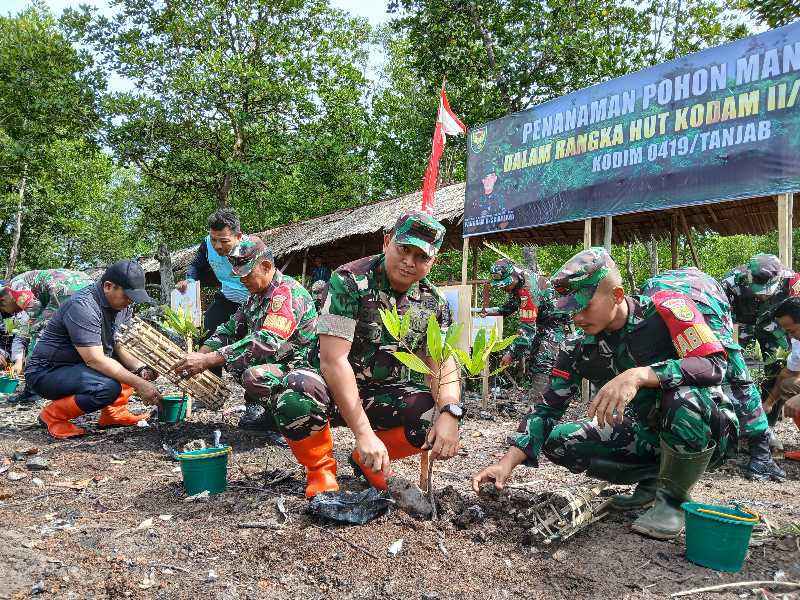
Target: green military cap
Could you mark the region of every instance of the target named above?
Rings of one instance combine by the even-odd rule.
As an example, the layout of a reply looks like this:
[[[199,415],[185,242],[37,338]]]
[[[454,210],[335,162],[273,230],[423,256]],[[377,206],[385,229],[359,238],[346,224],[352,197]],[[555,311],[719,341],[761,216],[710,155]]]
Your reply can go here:
[[[587,307],[601,280],[606,277],[615,264],[609,253],[602,247],[593,247],[577,254],[571,258],[559,269],[553,274],[551,281],[557,295],[555,302],[556,309],[568,313],[576,313]]]
[[[248,236],[243,238],[237,246],[228,254],[228,259],[232,267],[232,272],[235,276],[242,277],[248,276],[256,265],[265,260],[273,261],[272,254],[261,239],[256,236]]]
[[[513,275],[517,269],[511,260],[505,259],[498,259],[492,266],[490,270],[492,279],[491,286],[502,288],[513,284]]]
[[[761,253],[752,257],[747,265],[747,269],[753,293],[761,295],[772,295],[777,292],[781,281],[781,275],[785,269],[779,258],[771,254]]]
[[[431,216],[420,211],[405,211],[398,219],[395,225],[392,239],[399,245],[412,245],[421,249],[430,257],[435,256],[441,247],[446,232],[445,227]]]
[[[312,285],[310,290],[311,294],[314,299],[320,299],[327,293],[328,283],[323,280],[316,280]]]

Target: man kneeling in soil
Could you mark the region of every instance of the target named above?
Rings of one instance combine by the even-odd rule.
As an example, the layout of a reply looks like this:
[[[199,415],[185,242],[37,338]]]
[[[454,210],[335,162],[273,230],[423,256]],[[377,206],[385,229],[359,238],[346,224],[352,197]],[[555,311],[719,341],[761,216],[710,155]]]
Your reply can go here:
[[[691,298],[674,291],[657,291],[651,296],[626,296],[614,261],[603,248],[593,248],[573,256],[551,279],[557,293],[556,308],[574,313],[573,323],[583,331],[569,338],[560,352],[542,401],[520,424],[517,434],[510,439],[512,446],[500,461],[473,477],[473,488],[477,493],[481,484],[492,481],[501,489],[517,465],[537,466],[541,451],[554,463],[614,483],[627,484],[656,479],[655,505],[633,522],[634,531],[662,540],[679,536],[685,520],[679,504],[690,499],[690,492],[709,465],[716,466],[736,450],[738,423],[731,403],[720,387],[727,369],[726,351]],[[599,390],[590,403],[587,420],[558,424],[572,399],[578,395],[584,377]],[[636,504],[627,500],[648,493],[637,488],[632,497],[619,496],[620,506],[630,508]]]
[[[197,352],[190,353],[174,367],[175,371],[185,377],[219,366],[225,366],[241,383],[248,397],[266,403],[270,424],[281,404],[281,394],[287,389],[286,376],[291,370],[308,365],[308,356],[311,345],[316,339],[317,314],[310,294],[300,283],[275,268],[272,254],[259,237],[251,236],[244,239],[228,255],[233,274],[238,277],[249,292],[249,297],[226,323],[221,324]]]
[[[410,349],[438,375],[440,367],[424,351],[427,321],[434,314],[441,328],[449,327],[451,316],[447,302],[427,278],[444,237],[444,227],[430,216],[420,212],[406,212],[399,217],[392,232],[384,237],[383,253],[363,258],[344,265],[333,273],[318,324],[321,375],[314,369],[300,369],[288,375],[289,391],[280,398],[276,419],[298,461],[307,468],[306,497],[312,497],[321,492],[338,490],[331,426],[344,422],[355,435],[356,447],[351,456],[356,474],[363,474],[370,484],[379,489],[387,489],[386,477],[390,472],[390,461],[421,453],[425,447],[432,449],[431,459],[448,459],[455,455],[459,446],[460,390],[457,365],[451,359],[442,366],[443,382],[432,376],[430,386],[401,379],[401,364],[392,354],[402,348],[383,326],[379,310],[395,307],[400,315],[411,313],[411,330],[405,339]]]
[[[34,392],[46,398],[56,398],[40,412],[39,418],[54,438],[67,438],[81,435],[86,432],[69,421],[86,413],[102,409],[97,423],[101,426],[122,426],[133,425],[150,414],[134,415],[127,410],[127,403],[134,390],[144,403],[155,404],[162,400],[157,389],[151,382],[158,375],[113,341],[117,328],[132,316],[131,304],[136,303],[155,303],[144,290],[145,277],[141,266],[133,261],[121,261],[108,267],[99,281],[72,295],[53,315],[39,339],[27,364],[25,372],[26,380]]]

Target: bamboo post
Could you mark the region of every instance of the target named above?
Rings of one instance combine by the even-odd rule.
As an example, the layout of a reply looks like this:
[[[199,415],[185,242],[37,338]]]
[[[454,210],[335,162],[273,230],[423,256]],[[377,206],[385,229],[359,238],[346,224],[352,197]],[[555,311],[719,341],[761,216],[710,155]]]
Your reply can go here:
[[[468,269],[469,247],[469,238],[464,236],[463,241],[462,255],[461,284],[466,285],[468,277]]]
[[[303,259],[302,267],[301,284],[305,286],[306,284],[307,261],[308,257],[308,248],[306,248],[304,252]]]
[[[185,419],[189,419],[192,415],[193,401],[192,395],[187,393],[184,389],[184,397],[186,402],[185,415]],[[193,352],[193,339],[191,335],[186,336],[187,353]]]
[[[586,219],[584,222],[584,240],[583,238],[584,249],[589,249],[592,245],[592,219]],[[583,378],[581,385],[581,394],[584,402],[588,402],[590,397],[589,381]]]
[[[604,219],[604,242],[603,244],[606,250],[610,253],[612,244],[612,216],[605,216]]]
[[[792,244],[792,228],[793,206],[793,193],[779,194],[777,198],[778,218],[778,237],[779,257],[782,263],[791,269],[792,266],[793,253]]]
[[[683,232],[685,236],[690,249],[693,261],[696,268],[700,269],[702,268],[692,240],[691,230],[689,228],[685,215],[681,210],[680,216]]]

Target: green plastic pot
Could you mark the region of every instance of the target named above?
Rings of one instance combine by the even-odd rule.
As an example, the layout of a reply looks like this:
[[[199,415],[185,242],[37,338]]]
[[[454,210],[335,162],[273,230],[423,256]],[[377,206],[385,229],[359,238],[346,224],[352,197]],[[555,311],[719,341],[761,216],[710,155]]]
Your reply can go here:
[[[7,375],[2,375],[0,378],[0,394],[10,394],[15,393],[17,389],[19,384],[19,379],[10,377]]]
[[[158,417],[158,422],[175,423],[184,421],[186,409],[186,398],[182,395],[170,395],[163,397],[162,405],[162,409],[159,410]]]
[[[187,495],[194,495],[206,491],[213,495],[225,491],[227,484],[227,472],[228,458],[231,452],[230,446],[222,446],[220,447],[208,448],[179,454],[177,458],[180,461],[184,488]]]
[[[686,558],[694,563],[720,571],[737,572],[742,568],[754,525],[759,521],[758,515],[735,508],[691,502],[681,504],[686,516]]]

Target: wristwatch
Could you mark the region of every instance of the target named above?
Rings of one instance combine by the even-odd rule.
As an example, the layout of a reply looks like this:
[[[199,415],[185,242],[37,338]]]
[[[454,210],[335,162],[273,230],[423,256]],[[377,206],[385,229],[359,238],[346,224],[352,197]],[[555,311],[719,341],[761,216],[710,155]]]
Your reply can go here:
[[[465,413],[464,407],[458,404],[450,403],[445,405],[440,408],[440,412],[449,414],[460,420],[464,417]]]

